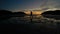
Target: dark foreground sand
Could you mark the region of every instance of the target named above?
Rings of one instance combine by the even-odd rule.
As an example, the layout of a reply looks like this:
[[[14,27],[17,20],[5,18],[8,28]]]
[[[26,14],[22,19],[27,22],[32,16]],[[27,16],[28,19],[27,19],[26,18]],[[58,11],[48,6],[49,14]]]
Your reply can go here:
[[[45,26],[41,26],[37,27],[38,26],[33,26],[26,24],[0,24],[0,29],[1,33],[5,33],[12,34],[59,34],[59,28],[49,28]]]

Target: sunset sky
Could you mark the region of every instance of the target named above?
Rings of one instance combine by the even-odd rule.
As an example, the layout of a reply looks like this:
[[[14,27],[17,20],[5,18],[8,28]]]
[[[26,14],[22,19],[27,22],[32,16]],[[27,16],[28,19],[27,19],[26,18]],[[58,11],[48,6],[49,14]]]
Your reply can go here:
[[[60,0],[0,0],[0,10],[3,9],[15,11],[19,10],[28,9],[32,9],[39,8],[43,8],[43,10],[47,8],[48,9],[56,8],[60,8]]]

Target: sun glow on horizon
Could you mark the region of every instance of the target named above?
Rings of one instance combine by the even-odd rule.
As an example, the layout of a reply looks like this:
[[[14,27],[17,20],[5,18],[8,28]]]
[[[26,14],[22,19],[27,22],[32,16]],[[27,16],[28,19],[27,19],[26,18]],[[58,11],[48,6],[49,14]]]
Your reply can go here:
[[[33,15],[37,15],[42,14],[42,11],[41,11],[35,10],[37,11],[32,11],[32,13]],[[31,14],[31,11],[27,11],[24,13],[28,14]]]

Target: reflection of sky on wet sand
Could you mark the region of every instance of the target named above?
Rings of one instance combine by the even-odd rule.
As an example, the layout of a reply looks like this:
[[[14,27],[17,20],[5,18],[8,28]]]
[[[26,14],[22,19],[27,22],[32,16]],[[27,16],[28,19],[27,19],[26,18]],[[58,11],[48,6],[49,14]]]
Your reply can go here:
[[[38,21],[39,23],[44,22],[47,22],[45,23],[50,22],[59,22],[60,20],[56,20],[51,18],[46,18],[40,15],[36,15],[38,16],[33,16],[32,19],[33,23],[35,20],[37,24]],[[8,21],[12,21],[12,23],[14,19],[15,21],[16,19],[17,23],[21,20],[26,22],[29,21],[30,21],[31,17],[29,16],[25,16],[23,17],[13,17],[9,19],[8,20]],[[42,22],[40,22],[40,21],[41,21]]]
[[[56,24],[60,22],[60,20],[56,20],[51,18],[46,18],[40,15],[36,15],[38,16],[33,16],[32,19],[32,23],[31,21],[31,17],[30,16],[18,17],[13,17],[7,20],[2,21],[2,23],[11,24],[28,24],[38,26],[43,25],[47,27],[53,27],[54,28],[58,25]]]

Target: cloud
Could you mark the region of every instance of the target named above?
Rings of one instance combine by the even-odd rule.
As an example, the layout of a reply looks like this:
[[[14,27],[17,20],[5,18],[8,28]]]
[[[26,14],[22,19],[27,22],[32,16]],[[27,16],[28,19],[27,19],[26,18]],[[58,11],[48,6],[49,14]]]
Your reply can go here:
[[[43,2],[44,4],[43,7],[41,7],[44,10],[46,9],[47,10],[47,9],[53,9],[54,10],[54,9],[60,9],[60,1],[58,0],[46,0],[45,2]],[[41,3],[41,5],[43,4]],[[48,8],[46,9],[46,8]],[[47,1],[47,2],[46,1]]]

